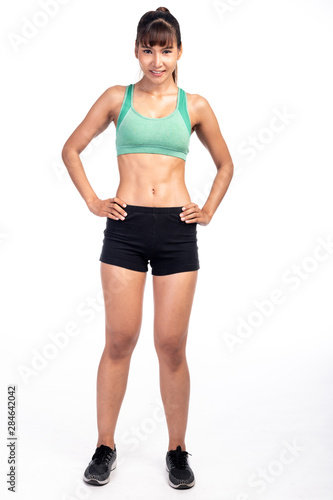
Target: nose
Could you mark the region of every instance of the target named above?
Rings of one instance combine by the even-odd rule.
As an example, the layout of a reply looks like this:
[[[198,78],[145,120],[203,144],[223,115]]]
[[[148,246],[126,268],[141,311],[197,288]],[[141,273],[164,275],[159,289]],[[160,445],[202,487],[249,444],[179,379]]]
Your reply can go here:
[[[154,56],[153,62],[154,60],[154,67],[158,69],[161,64],[161,54],[158,52],[156,52]]]

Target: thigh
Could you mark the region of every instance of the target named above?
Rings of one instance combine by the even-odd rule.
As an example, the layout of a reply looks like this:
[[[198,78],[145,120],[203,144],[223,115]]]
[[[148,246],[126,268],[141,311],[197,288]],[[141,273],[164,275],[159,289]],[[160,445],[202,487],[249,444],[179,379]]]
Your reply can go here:
[[[146,273],[133,270],[101,262],[101,277],[105,307],[106,338],[107,342],[111,336],[113,341],[122,338],[128,340],[137,338],[139,334],[142,320],[142,313],[144,289],[146,280]]]
[[[154,341],[156,347],[162,347],[167,344],[179,345],[186,338],[197,280],[198,271],[187,271],[161,276],[153,276],[154,315]]]

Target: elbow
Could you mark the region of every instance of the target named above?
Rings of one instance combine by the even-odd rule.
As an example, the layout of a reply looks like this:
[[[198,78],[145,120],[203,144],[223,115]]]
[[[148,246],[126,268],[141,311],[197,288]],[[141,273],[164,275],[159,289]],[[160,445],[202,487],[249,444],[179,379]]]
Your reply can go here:
[[[234,166],[232,160],[230,162],[224,163],[219,165],[218,170],[222,169],[221,170],[222,172],[227,175],[230,179],[231,180],[234,174]]]
[[[230,160],[226,163],[225,168],[230,178],[230,180],[232,179],[234,172],[234,165],[232,160],[230,157]]]
[[[234,166],[232,162],[231,163],[229,166],[229,170],[230,180],[233,178],[234,172]]]
[[[64,163],[66,163],[66,157],[67,151],[65,146],[64,146],[61,152],[61,156]]]
[[[76,150],[65,143],[65,144],[62,149],[61,154],[62,159],[66,166],[67,166],[66,163],[68,163],[73,156],[78,156],[79,154]]]
[[[67,142],[66,142],[63,147],[61,152],[61,156],[63,161],[66,162],[67,156],[68,158],[68,153],[70,149],[68,146]]]

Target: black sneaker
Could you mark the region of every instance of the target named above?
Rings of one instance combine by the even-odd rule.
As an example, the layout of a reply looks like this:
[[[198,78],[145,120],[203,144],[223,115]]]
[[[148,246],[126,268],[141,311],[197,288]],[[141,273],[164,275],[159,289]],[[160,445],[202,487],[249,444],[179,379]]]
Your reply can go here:
[[[169,472],[169,484],[174,488],[181,489],[185,489],[190,488],[195,485],[195,480],[193,472],[188,462],[188,458],[189,452],[181,450],[181,446],[177,446],[177,450],[169,450],[166,455],[167,472]]]
[[[103,485],[108,482],[111,471],[115,469],[117,464],[117,457],[116,444],[113,450],[108,446],[101,444],[96,450],[84,473],[83,478],[85,482],[92,484],[99,485]]]

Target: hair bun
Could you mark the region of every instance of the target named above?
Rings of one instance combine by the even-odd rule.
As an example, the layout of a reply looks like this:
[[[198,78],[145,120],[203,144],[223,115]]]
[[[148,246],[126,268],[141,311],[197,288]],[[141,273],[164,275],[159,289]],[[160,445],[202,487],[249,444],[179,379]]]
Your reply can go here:
[[[170,13],[169,9],[168,9],[165,7],[160,7],[155,10],[157,11],[163,12],[167,13]]]

